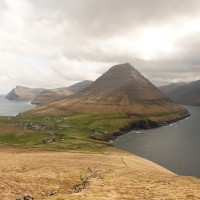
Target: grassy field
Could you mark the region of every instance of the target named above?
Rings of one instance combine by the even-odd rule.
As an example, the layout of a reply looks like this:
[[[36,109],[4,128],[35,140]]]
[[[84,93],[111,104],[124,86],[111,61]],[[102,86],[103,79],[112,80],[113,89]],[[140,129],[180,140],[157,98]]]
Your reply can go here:
[[[31,110],[15,117],[0,117],[0,145],[5,146],[22,147],[38,149],[49,150],[67,151],[90,152],[103,152],[112,145],[106,142],[104,143],[105,139],[120,131],[121,128],[126,126],[128,123],[142,119],[146,119],[144,116],[136,117],[132,117],[122,113],[108,114],[95,114],[79,113],[75,113],[68,115],[53,116],[49,115],[43,116],[34,115]],[[157,113],[156,115],[146,116],[146,118],[151,118],[158,119],[164,116],[170,116],[178,113]]]
[[[93,152],[102,152],[106,149],[110,147],[110,144],[103,141],[91,139],[94,134],[101,139],[106,135],[112,134],[114,132],[119,131],[119,128],[127,124],[130,119],[125,116],[121,114],[107,115],[100,115],[80,113],[76,113],[71,115],[59,116],[34,116],[31,112],[27,112],[22,115],[15,117],[0,117],[0,144],[6,146],[24,147],[44,149],[47,150],[75,151],[86,152],[88,151]],[[49,133],[50,131],[62,136],[62,139],[58,141],[55,141],[43,144],[38,142],[42,140],[47,140],[52,137]],[[31,124],[34,126],[36,125],[39,127],[49,127],[43,130],[38,130],[33,127],[28,126]]]

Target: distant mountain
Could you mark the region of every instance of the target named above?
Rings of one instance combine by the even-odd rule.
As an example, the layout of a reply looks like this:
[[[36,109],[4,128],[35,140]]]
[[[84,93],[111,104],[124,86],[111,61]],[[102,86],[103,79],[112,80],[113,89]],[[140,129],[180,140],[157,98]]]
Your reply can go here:
[[[179,82],[177,83],[172,83],[168,85],[160,86],[159,89],[161,89],[165,94],[169,93],[175,89],[179,87],[188,84],[184,82]]]
[[[68,87],[53,89],[46,90],[40,93],[32,102],[34,104],[40,105],[49,104],[47,103],[58,101],[63,99],[70,95],[74,94],[81,91],[82,90],[86,88],[94,82],[92,81],[86,80],[75,84]]]
[[[127,63],[125,64],[117,65],[111,68],[86,89],[68,97],[61,101],[49,104],[48,106],[42,107],[36,110],[38,113],[51,114],[60,114],[76,112],[95,113],[126,113],[131,116],[152,115],[158,115],[168,113],[177,113],[183,109],[174,103],[165,95],[150,82],[144,77],[133,67]]]
[[[39,94],[46,89],[40,88],[30,88],[19,86],[15,86],[17,87],[13,89],[7,94],[6,98],[10,100],[32,100]]]
[[[84,80],[86,81],[79,82],[68,87],[66,88],[69,90],[73,92],[73,93],[77,93],[83,90],[91,85],[94,81],[88,80]]]
[[[180,83],[172,84],[164,86],[161,86],[160,89],[161,90],[169,97],[175,102],[179,104],[192,105],[200,105],[200,80],[196,80],[198,81],[195,81],[187,83]]]

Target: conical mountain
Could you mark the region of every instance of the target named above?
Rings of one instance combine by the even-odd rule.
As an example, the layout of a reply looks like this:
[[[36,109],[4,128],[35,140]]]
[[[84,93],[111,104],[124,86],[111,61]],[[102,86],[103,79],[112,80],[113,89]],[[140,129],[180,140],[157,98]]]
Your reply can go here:
[[[161,113],[168,113],[175,112],[181,110],[181,108],[170,100],[170,99],[143,76],[133,67],[127,63],[114,66],[101,76],[92,84],[89,87],[78,93],[66,98],[65,100],[53,103],[49,105],[38,110],[41,113],[49,113],[54,114],[58,113],[60,114],[76,112],[97,113],[127,113],[133,115],[141,115]]]

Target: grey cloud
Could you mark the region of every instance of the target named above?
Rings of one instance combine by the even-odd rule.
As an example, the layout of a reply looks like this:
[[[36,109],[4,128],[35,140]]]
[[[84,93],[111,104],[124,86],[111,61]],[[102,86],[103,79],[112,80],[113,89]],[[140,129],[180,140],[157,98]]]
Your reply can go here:
[[[165,21],[178,16],[178,17],[194,15],[196,14],[199,15],[199,11],[200,3],[198,0],[173,0],[169,1],[161,0],[139,0],[141,1],[135,0],[80,0],[76,1],[72,0],[42,0],[32,0],[32,3],[39,9],[51,12],[55,12],[55,10],[63,13],[63,16],[70,20],[73,23],[78,24],[86,30],[92,30],[98,34],[98,30],[102,33],[108,31],[115,31],[114,26],[119,31],[118,27],[121,27],[122,29],[128,25],[134,26],[134,24],[148,23],[153,22]],[[102,30],[103,26],[105,29]]]

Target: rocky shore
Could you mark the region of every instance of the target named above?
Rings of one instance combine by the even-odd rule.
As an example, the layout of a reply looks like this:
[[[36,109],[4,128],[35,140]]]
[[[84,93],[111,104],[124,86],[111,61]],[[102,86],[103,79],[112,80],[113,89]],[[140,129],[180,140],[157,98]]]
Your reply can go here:
[[[120,136],[134,130],[147,129],[151,129],[160,127],[169,125],[178,121],[186,118],[190,116],[190,113],[186,110],[182,112],[183,113],[173,117],[171,117],[164,119],[152,119],[150,118],[137,120],[130,122],[126,126],[121,128],[120,131],[116,132],[111,135],[105,135],[105,138],[104,136],[103,140],[108,142],[115,139]],[[97,139],[94,134],[92,137],[93,139]]]

